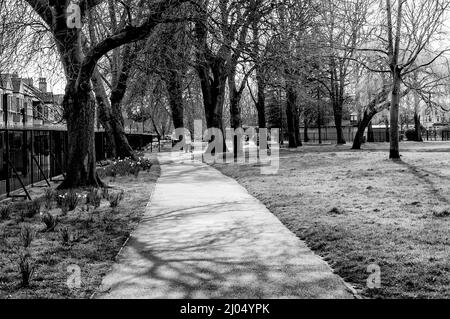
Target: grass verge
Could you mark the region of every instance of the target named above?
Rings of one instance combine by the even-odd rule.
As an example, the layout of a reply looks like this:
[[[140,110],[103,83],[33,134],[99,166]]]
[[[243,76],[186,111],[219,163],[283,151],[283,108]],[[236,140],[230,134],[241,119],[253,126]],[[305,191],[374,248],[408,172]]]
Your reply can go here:
[[[358,152],[333,147],[315,148],[298,151],[280,151],[280,174],[269,176],[261,175],[259,165],[214,165],[217,169],[241,183],[251,194],[260,200],[293,232],[329,263],[339,275],[354,286],[362,296],[370,298],[450,298],[450,220],[448,212],[450,208],[450,162],[447,152],[432,152],[417,150],[405,152],[401,163],[395,163],[387,159],[386,153],[369,150]],[[372,289],[367,286],[368,270],[374,269],[372,265],[380,267],[381,288]]]
[[[135,176],[117,176],[109,181],[108,193],[123,192],[124,198],[117,207],[112,207],[107,199],[102,199],[100,206],[96,209],[85,205],[85,199],[81,198],[80,203],[76,209],[66,214],[59,208],[55,207],[55,203],[46,211],[59,220],[53,231],[46,231],[46,227],[42,220],[42,213],[32,216],[24,216],[22,212],[26,211],[25,204],[20,202],[11,204],[11,214],[4,220],[0,220],[0,299],[11,298],[89,298],[99,286],[103,277],[110,269],[116,256],[131,232],[139,222],[144,212],[154,186],[160,174],[160,169],[156,159],[152,158],[153,164],[149,172],[143,171]],[[31,277],[30,286],[26,288],[21,287],[21,278],[18,267],[20,259],[24,251],[28,251],[30,256],[29,261],[34,271]],[[23,229],[31,229],[34,238],[28,248],[24,248],[23,237]],[[76,285],[76,280],[71,280],[79,268],[81,283],[80,288],[69,288],[68,282]],[[76,193],[84,193],[81,189]]]

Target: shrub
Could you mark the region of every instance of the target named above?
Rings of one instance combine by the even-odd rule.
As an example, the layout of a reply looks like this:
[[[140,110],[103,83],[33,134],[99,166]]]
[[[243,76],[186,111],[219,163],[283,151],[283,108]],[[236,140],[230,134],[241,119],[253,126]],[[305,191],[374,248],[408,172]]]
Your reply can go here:
[[[69,211],[69,208],[67,204],[65,203],[64,202],[60,208],[61,208],[61,214],[62,216],[66,216]]]
[[[65,202],[69,209],[69,211],[74,211],[78,205],[80,200],[80,196],[74,191],[70,190],[65,196]]]
[[[53,231],[56,227],[58,223],[59,222],[58,217],[54,216],[48,212],[46,212],[41,216],[41,220],[46,226],[46,231],[49,232]]]
[[[59,208],[63,206],[65,203],[65,195],[61,193],[57,193],[55,197],[57,205]]]
[[[40,200],[36,199],[27,204],[26,208],[25,217],[30,218],[32,218],[37,215],[40,214],[41,202]]]
[[[44,198],[44,204],[45,208],[49,210],[53,208],[52,207],[53,201],[55,197],[55,193],[53,189],[51,188],[46,188],[45,191]]]
[[[23,223],[25,220],[27,216],[28,212],[28,211],[24,209],[20,209],[22,210],[19,210],[17,218],[17,221]]]
[[[121,193],[111,194],[109,197],[110,208],[114,208],[118,207],[119,203],[123,200],[124,196],[124,191],[119,192]]]
[[[21,287],[25,288],[29,287],[30,283],[31,280],[35,270],[35,266],[33,262],[29,252],[26,250],[20,252],[18,258],[17,262],[18,270],[21,276]]]
[[[85,229],[89,229],[91,224],[94,222],[94,218],[93,214],[88,214],[88,218],[84,220],[84,227]]]
[[[68,246],[70,243],[70,232],[68,227],[64,227],[59,230],[59,235],[61,239],[62,245],[64,246]]]
[[[106,176],[107,178],[106,169],[103,168],[99,168],[97,171],[98,177],[101,179],[105,178]]]
[[[86,203],[91,205],[95,207],[93,208],[97,208],[100,207],[102,197],[99,193],[97,189],[93,188],[95,189],[91,189],[87,195],[86,199]]]
[[[417,137],[416,134],[415,129],[410,129],[405,132],[405,135],[408,141],[417,141]]]
[[[29,248],[31,244],[35,237],[35,232],[31,226],[32,225],[27,224],[23,224],[21,228],[20,237],[21,242],[23,247],[25,248]]]
[[[152,166],[152,162],[150,160],[143,157],[140,157],[135,160],[130,158],[120,159],[115,160],[109,167],[104,170],[104,174],[113,178],[117,176],[117,175],[122,176],[126,176],[133,175],[137,177],[142,170],[149,171]]]
[[[107,200],[109,200],[109,189],[108,187],[104,187],[102,190],[102,197]]]
[[[11,212],[11,207],[8,205],[3,205],[1,206],[0,207],[0,217],[2,220],[6,220],[10,218]]]

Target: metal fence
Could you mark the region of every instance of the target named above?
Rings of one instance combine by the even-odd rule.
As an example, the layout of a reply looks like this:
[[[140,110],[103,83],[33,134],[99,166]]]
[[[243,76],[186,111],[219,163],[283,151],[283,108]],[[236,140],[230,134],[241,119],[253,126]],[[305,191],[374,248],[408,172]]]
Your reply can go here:
[[[54,129],[28,129],[24,128],[20,129],[0,128],[0,151],[3,155],[0,158],[0,196],[14,197],[12,193],[20,189],[24,190],[25,196],[29,198],[26,188],[28,186],[32,186],[36,183],[45,181],[49,186],[49,182],[56,177],[64,175],[67,167],[68,153],[68,135],[66,130]],[[151,144],[153,149],[153,142],[160,142],[156,135],[148,134],[127,134],[128,139],[130,144],[133,149],[140,149],[147,145]],[[99,161],[106,159],[106,137],[104,132],[99,131],[95,133],[95,141],[96,159]]]
[[[337,143],[337,132],[335,127],[326,126],[321,128],[320,133],[320,140],[324,143]],[[353,141],[356,135],[357,129],[356,127],[343,127],[343,135],[344,139],[348,142]],[[308,133],[309,143],[319,143],[319,132],[318,128],[308,128]],[[303,142],[304,138],[304,130],[303,126],[300,130],[300,134]]]

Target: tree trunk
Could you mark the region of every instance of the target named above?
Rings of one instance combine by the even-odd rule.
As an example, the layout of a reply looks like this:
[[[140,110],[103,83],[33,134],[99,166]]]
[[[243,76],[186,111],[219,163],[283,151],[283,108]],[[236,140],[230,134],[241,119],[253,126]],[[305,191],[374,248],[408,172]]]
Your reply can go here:
[[[70,189],[88,186],[94,186],[98,187],[104,185],[98,177],[96,170],[95,139],[95,103],[90,84],[91,79],[91,75],[80,77],[82,62],[81,33],[79,29],[68,29],[64,27],[60,33],[54,33],[55,38],[58,50],[60,54],[67,81],[63,102],[64,118],[67,122],[68,140],[68,159],[66,176],[63,182],[59,185],[58,189]]]
[[[261,130],[261,128],[265,128],[267,127],[265,109],[265,90],[266,86],[265,81],[263,77],[264,76],[259,73],[261,73],[257,68],[256,72],[257,76],[257,101],[256,106],[258,113],[258,125]]]
[[[322,129],[321,124],[322,118],[321,120],[320,106],[319,108],[318,116],[317,118],[318,134],[318,140],[319,144],[322,144]]]
[[[346,144],[346,139],[345,141],[342,126],[342,111],[343,107],[341,102],[333,102],[333,106],[334,114],[335,124],[337,135],[337,144],[342,145]]]
[[[364,133],[366,129],[370,124],[373,117],[374,115],[375,117],[376,112],[371,112],[369,113],[365,110],[363,118],[360,122],[358,126],[358,130],[355,137],[352,148],[354,150],[360,150],[361,148],[364,137]]]
[[[419,113],[420,103],[419,96],[417,91],[414,91],[414,119],[415,137],[415,141],[419,142],[423,142],[423,139],[421,129],[420,117]],[[414,74],[414,84],[416,88],[418,86],[417,81],[417,74]]]
[[[226,76],[224,71],[220,71],[215,67],[213,71],[214,77],[212,80],[208,69],[200,65],[197,68],[201,84],[207,128],[217,128],[222,132],[223,138],[223,148],[222,152],[227,152],[224,130],[223,129],[223,107],[225,95],[226,81]],[[209,141],[212,142],[214,138]]]
[[[423,142],[423,140],[421,128],[421,122],[420,115],[416,113],[415,112],[414,117],[415,130],[416,140],[418,142]]]
[[[230,110],[230,122],[231,128],[235,130],[241,128],[242,126],[241,114],[240,101],[241,97],[236,87],[235,78],[235,70],[230,70],[228,77],[229,96]],[[239,147],[238,148],[239,140],[237,135],[233,135],[233,150],[234,158],[237,159],[239,155],[238,153]],[[231,65],[230,68],[234,68]]]
[[[307,143],[310,141],[308,134],[308,122],[306,118],[304,121],[304,142]]]
[[[134,157],[134,152],[128,142],[124,129],[124,122],[121,105],[127,89],[127,84],[133,62],[136,56],[136,49],[132,50],[131,45],[126,45],[122,58],[122,66],[116,82],[111,93],[110,102],[111,100],[111,124],[116,146],[116,154],[118,158]]]
[[[372,122],[370,122],[368,126],[368,143],[374,143],[375,141],[373,127]]]
[[[300,133],[300,120],[299,109],[297,105],[296,105],[294,109],[294,124],[295,136],[297,144],[297,148],[298,147],[304,146],[302,144]]]
[[[106,153],[109,158],[115,158],[117,157],[115,140],[111,123],[111,109],[110,102],[108,98],[103,85],[101,81],[101,77],[98,71],[96,70],[93,75],[92,78],[93,87],[97,103],[98,109],[98,119],[101,124],[105,130],[106,138]]]
[[[172,119],[175,129],[184,128],[184,114],[183,95],[182,82],[176,71],[171,70],[169,75],[167,76],[166,81],[167,90],[168,92],[169,102],[172,114]]]
[[[94,124],[95,120],[95,103],[93,97],[89,91],[76,90],[74,81],[70,81],[67,86],[63,104],[67,120],[68,138],[68,164],[65,181],[59,187],[59,189],[70,189],[88,186],[95,186],[99,187],[103,185],[96,173],[95,142]]]
[[[134,152],[130,145],[126,136],[123,124],[123,117],[121,111],[120,103],[112,103],[112,109],[113,109],[111,122],[111,126],[113,134],[116,147],[116,158],[125,158],[129,157],[134,158]]]
[[[401,77],[400,70],[397,66],[394,69],[392,96],[391,100],[390,121],[390,159],[396,160],[400,160],[399,145],[399,127],[398,129],[399,121],[399,113],[400,93]]]
[[[286,88],[286,98],[287,96],[286,111],[287,120],[289,143],[289,148],[297,148],[298,144],[297,143],[295,129],[295,111],[297,100],[297,95],[293,87],[289,84],[288,84]]]
[[[390,124],[388,119],[386,119],[385,122],[385,139],[388,144],[390,141]]]

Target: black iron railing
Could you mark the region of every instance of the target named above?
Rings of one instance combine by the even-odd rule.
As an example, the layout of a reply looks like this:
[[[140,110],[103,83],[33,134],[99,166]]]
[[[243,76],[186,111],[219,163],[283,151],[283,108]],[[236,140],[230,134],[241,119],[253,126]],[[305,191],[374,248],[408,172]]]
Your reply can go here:
[[[67,167],[68,153],[68,136],[67,132],[64,128],[53,127],[41,128],[24,127],[20,128],[16,127],[0,127],[0,151],[2,155],[0,157],[0,196],[14,197],[14,192],[21,189],[26,193],[20,197],[29,197],[27,190],[27,186],[34,186],[34,184],[44,182],[48,184],[58,176],[64,176]],[[153,142],[160,142],[157,135],[141,133],[132,133],[127,135],[130,144],[133,149],[141,149],[151,143],[153,152]],[[107,158],[106,151],[106,138],[104,132],[99,131],[95,133],[95,142],[96,158],[98,162]]]

